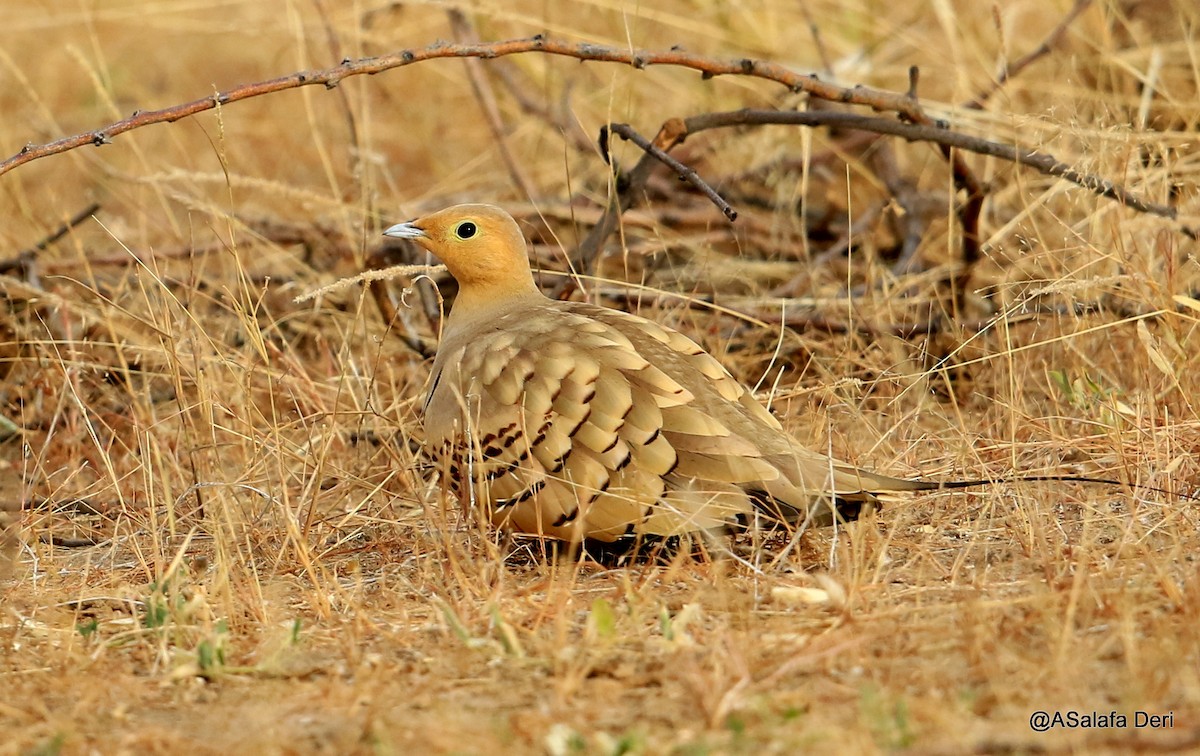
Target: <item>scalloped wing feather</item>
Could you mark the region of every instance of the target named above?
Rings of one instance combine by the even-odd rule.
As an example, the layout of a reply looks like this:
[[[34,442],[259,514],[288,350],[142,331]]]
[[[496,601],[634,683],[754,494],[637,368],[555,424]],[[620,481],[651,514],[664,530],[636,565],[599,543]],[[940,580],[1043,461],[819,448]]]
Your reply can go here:
[[[573,541],[589,538],[608,541],[638,534],[670,535],[732,524],[766,497],[774,500],[768,510],[794,520],[834,496],[871,500],[874,489],[915,490],[923,485],[861,471],[799,446],[761,404],[711,356],[684,335],[636,316],[590,305],[546,300],[493,319],[471,333],[447,334],[447,348],[439,351],[425,414],[426,442],[431,454],[446,461],[444,473],[466,506],[473,501],[496,526]]]

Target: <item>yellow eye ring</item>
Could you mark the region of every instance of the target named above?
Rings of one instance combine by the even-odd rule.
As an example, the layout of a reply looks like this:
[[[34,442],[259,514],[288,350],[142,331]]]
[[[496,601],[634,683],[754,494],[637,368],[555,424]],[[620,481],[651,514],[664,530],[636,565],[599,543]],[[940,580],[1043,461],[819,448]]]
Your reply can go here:
[[[455,228],[455,234],[459,239],[466,240],[475,236],[477,232],[477,228],[476,224],[470,221],[464,221]]]

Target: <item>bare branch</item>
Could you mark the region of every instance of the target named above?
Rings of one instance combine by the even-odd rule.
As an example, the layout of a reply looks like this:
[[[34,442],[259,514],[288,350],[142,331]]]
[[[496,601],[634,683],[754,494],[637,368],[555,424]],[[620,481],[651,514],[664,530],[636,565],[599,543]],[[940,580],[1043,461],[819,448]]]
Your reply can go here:
[[[601,152],[608,161],[607,136],[608,130],[634,142],[646,153],[629,175],[629,179],[588,236],[570,256],[572,269],[589,271],[591,262],[615,227],[620,214],[632,204],[636,191],[646,180],[655,161],[666,164],[704,193],[732,222],[737,212],[693,170],[665,153],[692,134],[710,129],[752,125],[783,125],[826,126],[901,137],[909,141],[925,141],[937,144],[946,155],[953,149],[1001,158],[1072,182],[1098,195],[1113,199],[1136,211],[1177,219],[1177,208],[1151,202],[1106,179],[1081,172],[1049,155],[952,131],[943,125],[926,126],[846,112],[829,110],[789,111],[744,109],[733,111],[701,114],[684,119],[667,119],[652,144],[626,124],[611,124],[601,131]],[[981,253],[978,224],[985,192],[966,165],[961,153],[954,153],[951,162],[959,188],[967,190],[967,202],[958,214],[964,236],[963,272],[957,277],[960,292],[965,291],[965,282]],[[1197,230],[1181,224],[1180,231],[1191,238],[1196,238]],[[561,295],[570,283],[564,283],[555,294]],[[910,81],[915,88],[917,74],[914,69]],[[895,181],[888,184],[896,192]]]
[[[657,147],[627,124],[611,124],[606,128],[625,139],[633,142],[650,155],[664,164],[676,171],[680,178],[691,184],[712,201],[722,212],[730,222],[736,221],[737,213],[713,188],[703,181],[695,170],[674,159],[665,151]],[[602,137],[602,142],[607,141]]]
[[[1045,174],[1065,179],[1100,196],[1112,199],[1133,210],[1174,220],[1178,218],[1176,208],[1147,200],[1104,178],[1082,172],[1048,154],[952,131],[943,125],[922,125],[852,113],[824,111],[781,111],[745,109],[695,116],[684,120],[689,135],[706,129],[743,125],[786,125],[833,126],[901,137],[909,141],[926,141],[942,146],[999,158],[1033,168]],[[1196,230],[1185,227],[1181,231],[1195,239]]]
[[[607,239],[617,227],[621,214],[631,206],[648,179],[654,166],[660,163],[647,151],[632,170],[619,176],[616,194],[612,197],[603,215],[580,244],[567,258],[572,271],[590,272],[592,262]],[[687,127],[681,119],[668,119],[653,140],[653,145],[659,150],[665,152],[671,149],[686,137]],[[563,297],[574,284],[573,279],[567,278],[551,294],[557,298]],[[607,131],[602,129],[600,151],[607,161],[611,160],[606,143]]]
[[[242,85],[193,101],[157,110],[136,112],[129,117],[100,128],[39,145],[30,143],[14,155],[0,163],[0,175],[29,162],[90,144],[98,146],[110,143],[115,136],[149,125],[171,122],[235,102],[298,87],[320,85],[333,89],[343,80],[352,76],[371,75],[429,60],[448,58],[493,58],[530,52],[575,58],[584,61],[620,63],[642,69],[657,65],[682,67],[698,71],[705,80],[724,75],[748,76],[776,82],[796,92],[806,92],[818,98],[845,103],[869,106],[877,111],[892,111],[915,123],[931,122],[909,98],[902,94],[860,86],[849,88],[823,82],[814,75],[801,74],[779,64],[750,58],[720,59],[675,49],[663,51],[631,49],[537,37],[476,44],[458,44],[439,42],[421,49],[401,51],[357,60],[345,59],[337,66],[291,74],[273,79]]]

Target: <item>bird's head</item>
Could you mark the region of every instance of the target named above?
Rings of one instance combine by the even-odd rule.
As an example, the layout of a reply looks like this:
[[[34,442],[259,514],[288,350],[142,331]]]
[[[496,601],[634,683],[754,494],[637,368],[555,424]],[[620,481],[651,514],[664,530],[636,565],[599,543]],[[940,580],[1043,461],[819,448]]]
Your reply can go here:
[[[413,240],[440,259],[463,290],[474,289],[500,295],[511,291],[522,292],[536,290],[529,267],[525,239],[513,218],[501,208],[484,204],[464,204],[447,208],[411,221],[392,226],[383,232],[386,236]]]

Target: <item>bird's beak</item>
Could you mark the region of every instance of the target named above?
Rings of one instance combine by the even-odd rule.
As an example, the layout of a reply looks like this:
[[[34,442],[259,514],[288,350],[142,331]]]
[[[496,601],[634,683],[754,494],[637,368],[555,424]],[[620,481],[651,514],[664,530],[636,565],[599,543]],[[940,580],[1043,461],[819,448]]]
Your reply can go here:
[[[383,235],[391,237],[406,239],[414,239],[427,238],[426,232],[410,221],[394,225],[383,231]]]

